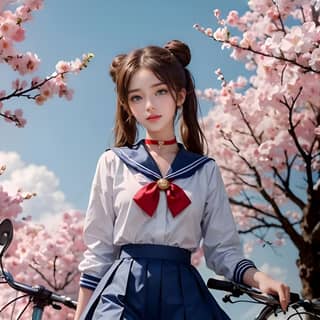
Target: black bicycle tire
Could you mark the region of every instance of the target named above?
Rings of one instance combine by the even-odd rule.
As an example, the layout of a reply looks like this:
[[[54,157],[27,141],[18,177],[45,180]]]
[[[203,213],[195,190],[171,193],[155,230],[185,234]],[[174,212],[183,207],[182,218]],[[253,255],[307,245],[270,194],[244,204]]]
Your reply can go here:
[[[266,305],[260,312],[258,316],[254,319],[257,320],[268,320],[268,317],[272,315],[274,312],[275,311],[274,306],[272,306]]]
[[[273,315],[275,311],[279,310],[281,308],[277,307],[275,310],[274,307],[273,307],[267,305],[267,306],[264,307],[259,314],[255,319],[256,320],[268,320],[269,317]],[[320,319],[320,315],[318,315],[316,311],[312,312],[313,311],[307,311],[305,310],[298,313],[297,310],[295,310],[297,313],[291,314],[288,319],[295,316],[309,314],[307,315],[312,316],[311,320],[312,319],[314,318],[315,320]]]
[[[16,319],[18,320],[22,318],[20,317],[22,317],[24,313],[28,308],[31,304],[31,300],[28,301],[28,302],[20,312],[17,318]]]
[[[18,300],[29,296],[27,294],[13,298],[8,302],[2,306],[1,305],[0,312],[1,313],[8,307],[13,303],[16,301],[18,301]]]

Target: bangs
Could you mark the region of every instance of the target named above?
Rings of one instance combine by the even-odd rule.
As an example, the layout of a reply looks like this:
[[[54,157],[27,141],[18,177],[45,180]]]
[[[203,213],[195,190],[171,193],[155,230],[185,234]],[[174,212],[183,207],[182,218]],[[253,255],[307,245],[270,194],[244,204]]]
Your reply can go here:
[[[127,57],[120,72],[117,83],[117,88],[118,96],[121,102],[126,105],[128,104],[128,94],[130,81],[133,75],[139,70],[143,68],[150,70],[160,81],[167,85],[171,95],[175,98],[176,94],[182,89],[186,87],[186,77],[184,69],[182,66],[172,54],[165,49],[157,47],[148,47],[143,50],[137,50]]]

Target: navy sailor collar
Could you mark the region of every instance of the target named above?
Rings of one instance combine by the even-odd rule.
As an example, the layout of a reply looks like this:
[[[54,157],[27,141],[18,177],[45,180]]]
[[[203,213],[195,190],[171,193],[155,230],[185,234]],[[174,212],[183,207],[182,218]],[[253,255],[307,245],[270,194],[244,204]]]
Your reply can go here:
[[[142,140],[130,147],[112,147],[111,150],[129,167],[141,173],[151,179],[155,181],[162,178],[173,180],[179,178],[186,178],[191,176],[207,162],[213,160],[213,159],[206,156],[187,151],[182,144],[178,143],[179,150],[171,165],[169,172],[163,178],[155,161],[150,154],[145,145],[144,140]]]

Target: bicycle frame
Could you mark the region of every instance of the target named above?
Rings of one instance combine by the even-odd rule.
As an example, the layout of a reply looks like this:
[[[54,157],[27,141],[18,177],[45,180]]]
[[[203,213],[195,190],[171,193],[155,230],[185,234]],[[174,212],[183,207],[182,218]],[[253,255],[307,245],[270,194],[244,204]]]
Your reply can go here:
[[[32,316],[32,320],[41,320],[42,318],[43,312],[43,308],[36,306],[34,306],[33,309]]]
[[[41,320],[42,318],[43,313],[44,309],[47,304],[43,301],[41,301],[37,299],[36,298],[33,302],[32,320]]]

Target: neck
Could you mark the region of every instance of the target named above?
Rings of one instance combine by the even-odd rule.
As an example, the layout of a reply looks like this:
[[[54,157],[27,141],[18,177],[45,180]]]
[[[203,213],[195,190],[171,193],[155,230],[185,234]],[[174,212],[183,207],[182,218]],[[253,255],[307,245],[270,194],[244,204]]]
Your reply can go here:
[[[162,155],[174,153],[176,154],[178,151],[178,146],[176,138],[175,137],[167,140],[160,140],[148,138],[145,139],[144,142],[149,151],[150,151],[159,155]]]
[[[158,145],[159,147],[167,145],[172,145],[177,143],[176,137],[173,138],[164,140],[156,139],[146,138],[145,140],[145,144],[150,145]]]

